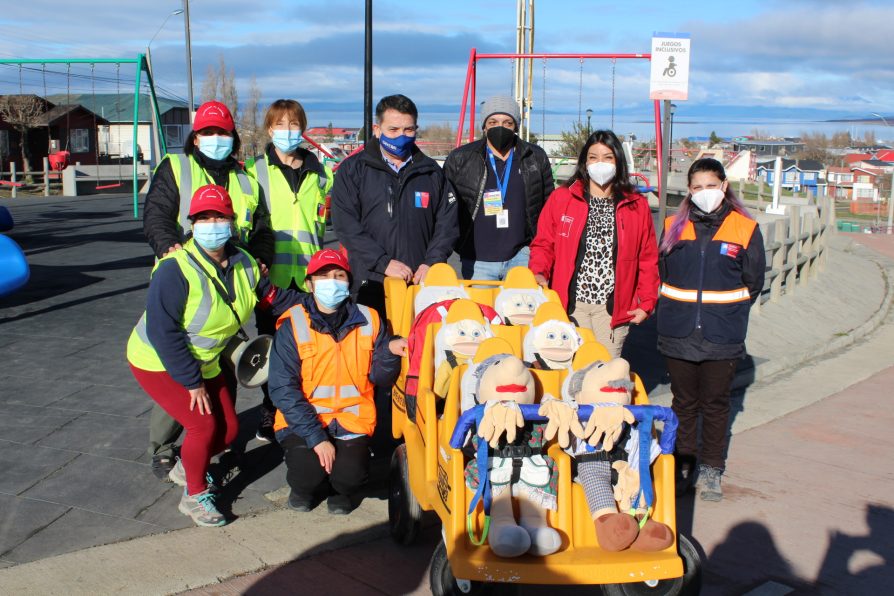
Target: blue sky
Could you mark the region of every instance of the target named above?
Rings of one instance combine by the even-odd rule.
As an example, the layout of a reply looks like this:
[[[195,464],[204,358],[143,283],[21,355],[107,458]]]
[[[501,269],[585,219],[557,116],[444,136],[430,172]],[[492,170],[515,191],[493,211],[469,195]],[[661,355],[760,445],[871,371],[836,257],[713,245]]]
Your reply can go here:
[[[861,118],[875,112],[894,116],[894,70],[891,66],[891,25],[894,21],[894,2],[869,0],[841,2],[822,0],[743,0],[734,3],[561,0],[537,2],[535,50],[545,52],[647,52],[653,31],[685,31],[693,36],[689,102],[678,102],[679,123],[730,120]],[[265,100],[291,96],[308,105],[312,124],[356,125],[362,103],[363,0],[297,1],[191,0],[194,85],[197,96],[207,68],[221,53],[234,72],[244,98],[250,76],[255,75]],[[375,97],[402,91],[421,105],[421,122],[456,120],[470,47],[498,52],[514,50],[515,0],[453,0],[449,2],[374,0]],[[170,12],[181,7],[179,0],[135,1],[81,0],[70,4],[33,0],[5,7],[0,19],[0,58],[132,56],[142,50]],[[544,89],[542,61],[535,63],[534,128],[556,133],[577,117],[578,106],[594,108],[598,125],[608,125],[611,113],[612,69],[610,61],[585,61],[582,80],[579,61],[548,61]],[[168,94],[186,97],[182,15],[170,18],[151,46],[158,85]],[[615,112],[618,119],[630,122],[651,118],[648,96],[648,62],[618,62],[615,74]],[[510,61],[483,62],[479,69],[479,97],[511,91]],[[18,71],[5,66],[0,71],[0,93],[18,92]],[[50,92],[64,92],[64,76],[49,75]],[[89,92],[89,79],[77,78],[71,83],[81,92]],[[25,73],[24,81],[39,93],[42,82]],[[114,82],[99,80],[97,91],[111,91]],[[105,79],[114,79],[114,69],[96,67]],[[76,73],[88,74],[90,67],[74,67]]]

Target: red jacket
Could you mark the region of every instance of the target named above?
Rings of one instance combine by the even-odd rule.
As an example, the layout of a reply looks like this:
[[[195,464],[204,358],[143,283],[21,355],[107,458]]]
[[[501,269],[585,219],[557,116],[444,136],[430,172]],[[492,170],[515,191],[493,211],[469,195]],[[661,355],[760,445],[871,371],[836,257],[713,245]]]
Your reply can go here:
[[[655,310],[659,285],[657,244],[651,212],[647,200],[640,194],[627,194],[615,207],[616,235],[614,304],[611,323],[613,329],[633,319],[627,312],[639,307],[650,314]],[[589,209],[580,180],[567,187],[557,188],[550,196],[540,216],[537,233],[530,247],[529,268],[536,274],[543,275],[560,297],[564,306],[568,309],[569,292],[577,274],[579,246],[586,227]]]

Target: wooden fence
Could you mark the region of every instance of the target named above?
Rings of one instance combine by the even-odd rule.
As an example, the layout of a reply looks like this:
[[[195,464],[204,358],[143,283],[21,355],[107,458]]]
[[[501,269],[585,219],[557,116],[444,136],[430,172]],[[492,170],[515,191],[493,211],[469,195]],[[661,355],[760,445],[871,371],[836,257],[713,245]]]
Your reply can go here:
[[[42,180],[43,192],[43,196],[50,196],[50,189],[51,185],[57,185],[61,187],[62,173],[50,169],[48,160],[45,156],[43,159],[43,170],[17,172],[15,162],[10,162],[10,171],[6,172],[0,171],[0,188],[7,187],[11,189],[11,198],[17,198],[17,189],[27,184],[24,181],[30,178],[38,177]],[[28,187],[34,185],[33,183],[27,183]]]
[[[764,237],[767,265],[764,287],[760,299],[753,305],[753,311],[759,314],[762,304],[768,301],[777,303],[783,295],[794,294],[798,287],[803,287],[825,267],[829,235],[835,231],[835,203],[833,198],[824,195],[817,198],[816,205],[787,205],[788,216],[761,222],[761,230]]]

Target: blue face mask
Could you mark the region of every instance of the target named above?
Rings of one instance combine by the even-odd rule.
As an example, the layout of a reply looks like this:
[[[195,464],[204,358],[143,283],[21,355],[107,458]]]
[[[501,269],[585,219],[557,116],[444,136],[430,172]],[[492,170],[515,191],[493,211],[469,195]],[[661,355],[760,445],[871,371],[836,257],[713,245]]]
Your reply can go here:
[[[326,278],[313,281],[313,294],[318,303],[327,308],[332,309],[338,308],[349,296],[349,287],[348,282],[341,280]]]
[[[411,137],[403,134],[395,138],[391,138],[381,135],[379,141],[382,147],[389,153],[403,160],[410,155],[413,145],[415,141],[415,137]]]
[[[272,142],[276,148],[285,153],[289,153],[292,152],[298,148],[302,142],[302,131],[296,130],[275,129],[273,131]]]
[[[232,235],[232,224],[227,220],[222,222],[202,222],[194,224],[192,231],[194,240],[203,248],[207,250],[216,250],[222,247]]]
[[[213,135],[211,136],[198,136],[199,142],[199,150],[207,157],[211,159],[221,161],[225,159],[232,153],[233,147],[233,138],[229,136],[219,135]]]

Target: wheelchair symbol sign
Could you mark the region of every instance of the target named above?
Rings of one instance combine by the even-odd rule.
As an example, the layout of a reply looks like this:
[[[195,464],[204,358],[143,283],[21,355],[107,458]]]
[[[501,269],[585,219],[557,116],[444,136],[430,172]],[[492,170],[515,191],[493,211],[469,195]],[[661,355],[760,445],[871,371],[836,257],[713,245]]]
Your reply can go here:
[[[668,57],[668,63],[661,76],[673,77],[677,74],[676,68],[675,59],[673,55]]]

